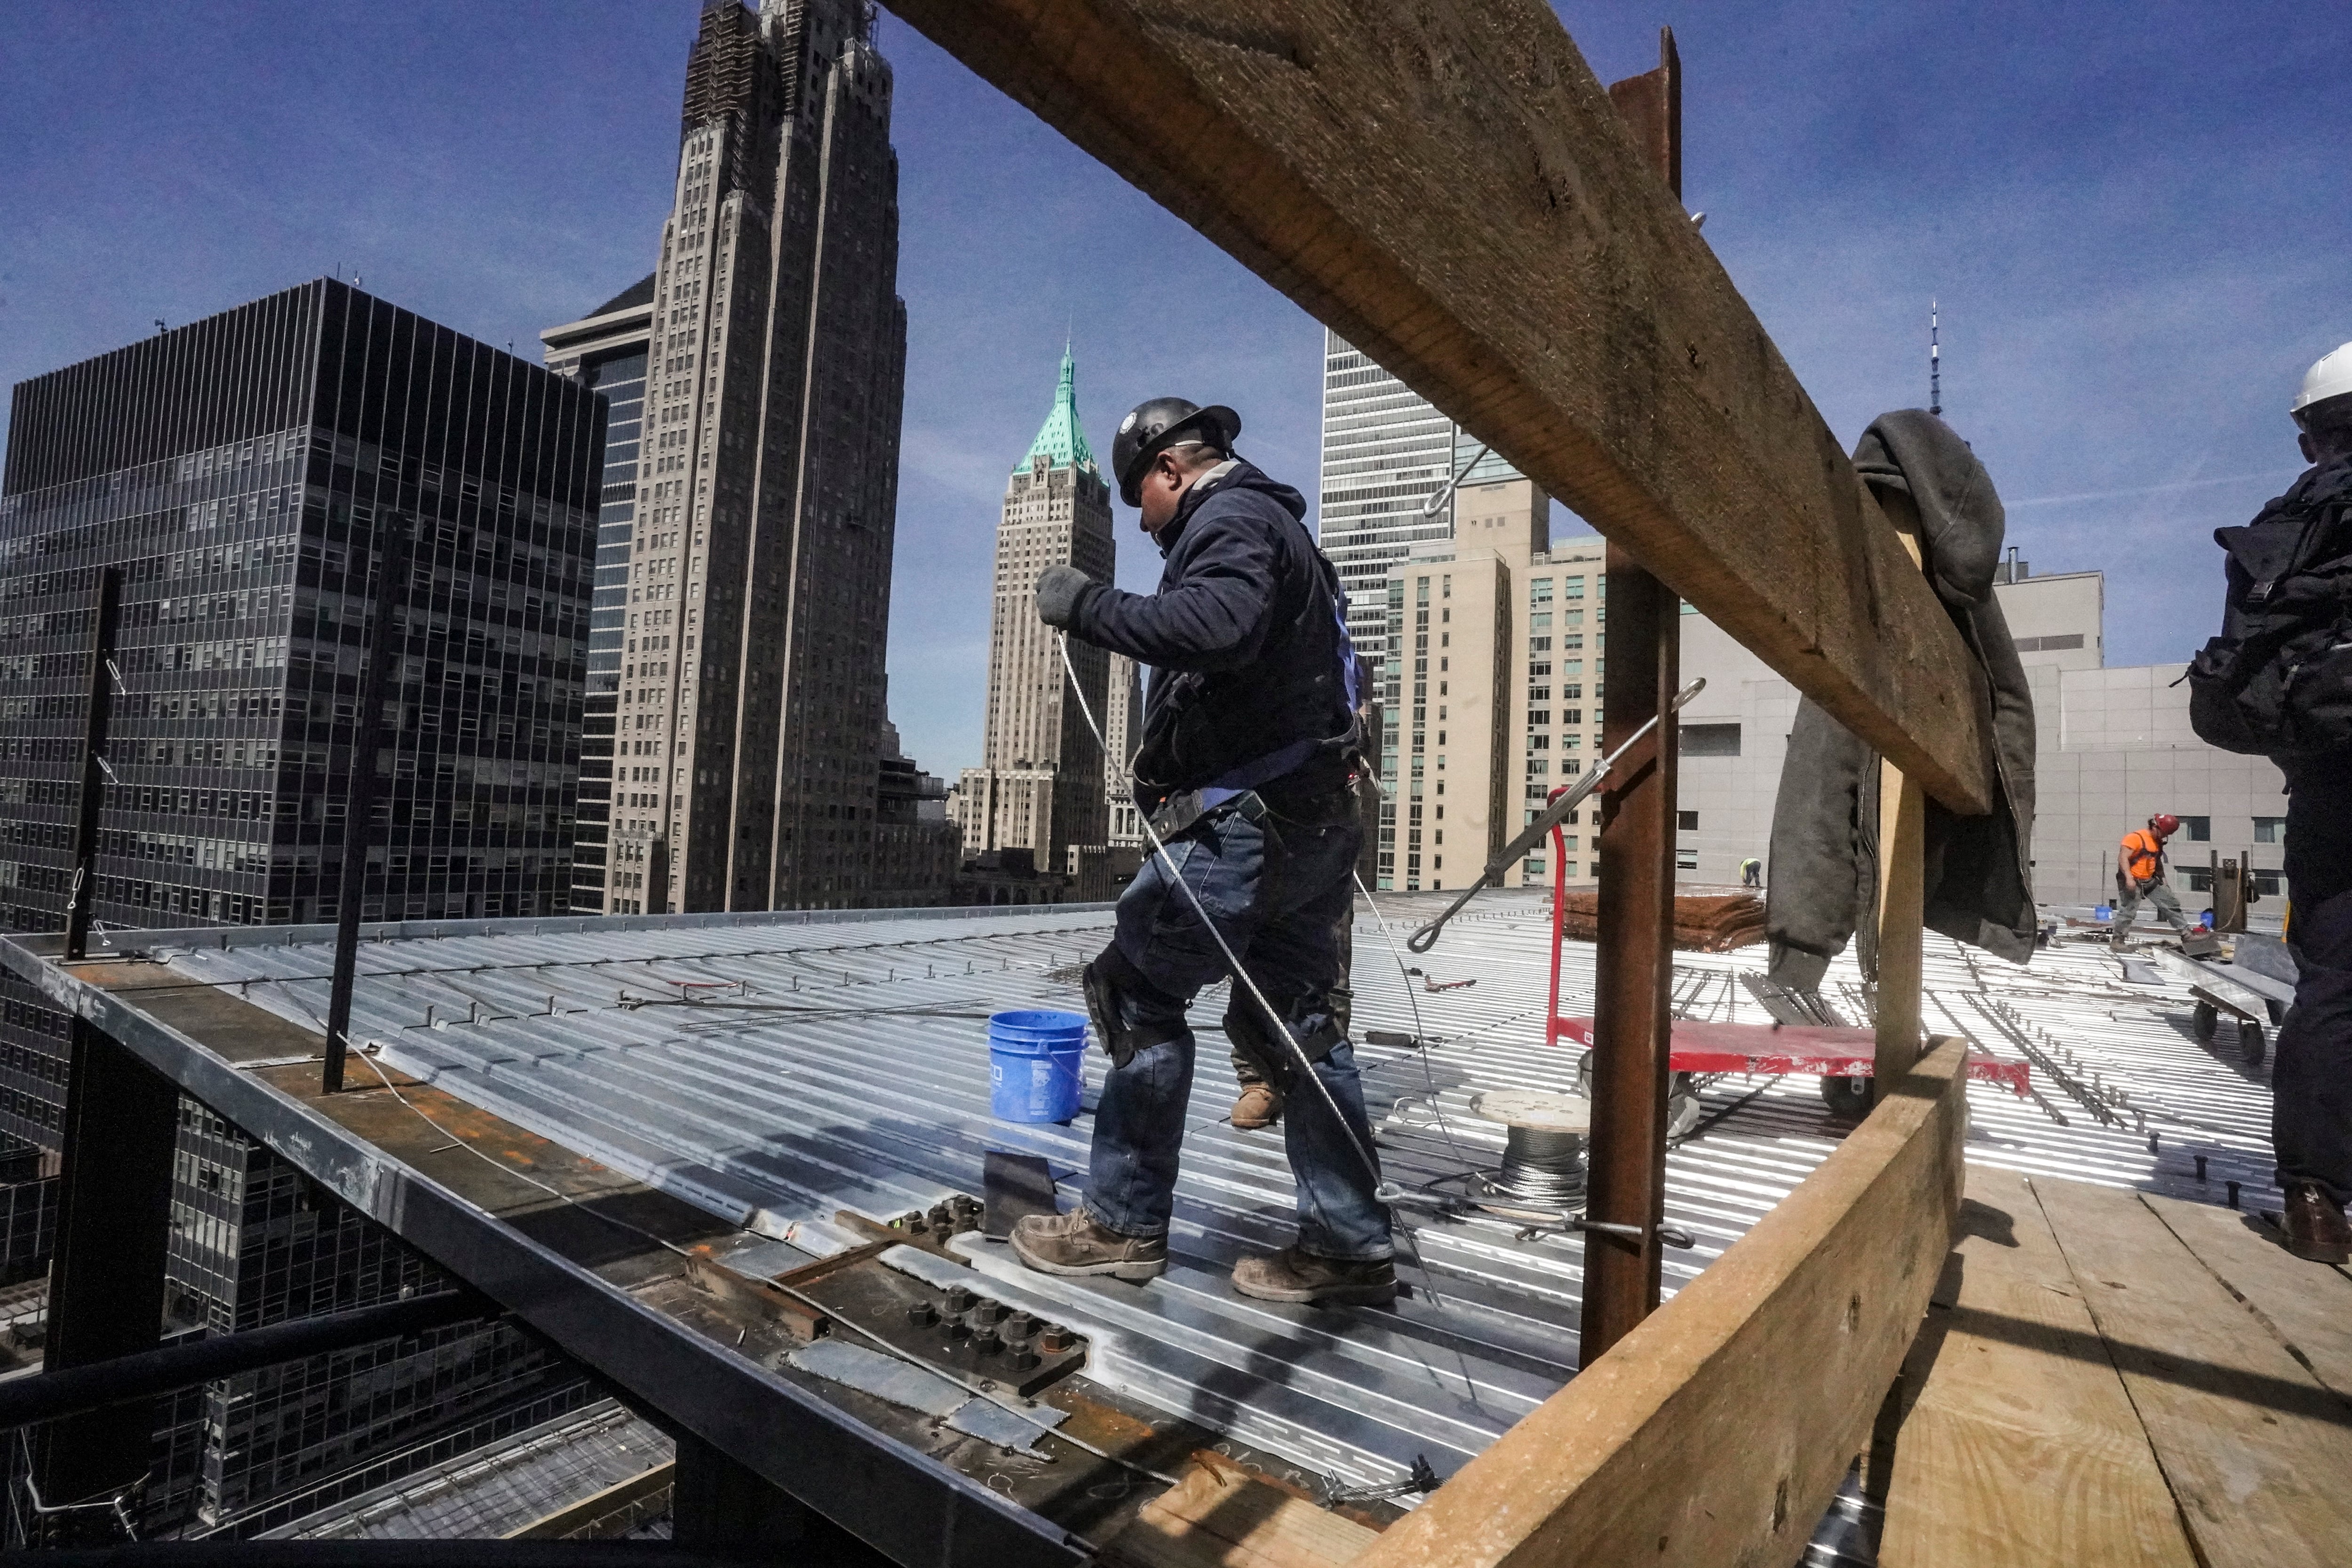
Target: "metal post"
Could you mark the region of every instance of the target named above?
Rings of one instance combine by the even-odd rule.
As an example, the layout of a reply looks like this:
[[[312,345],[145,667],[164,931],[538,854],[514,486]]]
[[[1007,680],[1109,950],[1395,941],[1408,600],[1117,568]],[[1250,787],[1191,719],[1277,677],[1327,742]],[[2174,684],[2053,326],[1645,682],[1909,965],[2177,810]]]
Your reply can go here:
[[[1639,1243],[1605,1233],[1586,1234],[1580,1360],[1587,1365],[1656,1308],[1660,1292],[1660,1245],[1654,1228],[1662,1221],[1671,1018],[1671,949],[1676,749],[1670,705],[1677,687],[1679,602],[1664,585],[1612,545],[1607,569],[1603,746],[1613,750],[1653,716],[1664,713],[1654,757],[1604,790],[1596,840],[1600,856],[1590,1186],[1587,1211],[1591,1219],[1641,1229]]]
[[[153,1350],[160,1339],[179,1094],[176,1087],[86,1020],[73,1019],[57,1238],[51,1268],[44,1373],[92,1365]],[[136,1485],[150,1468],[154,1427],[152,1401],[124,1404],[53,1422],[41,1434],[32,1471],[41,1498],[50,1506],[109,1497]],[[79,1520],[107,1534],[111,1517],[94,1511],[52,1516],[54,1530]]]
[[[371,633],[352,728],[337,912],[337,932],[327,1025],[322,1086],[327,1094],[342,1089],[360,921],[364,897],[367,853],[378,791],[376,760],[383,706],[393,659],[404,643],[395,628],[395,616],[404,590],[409,563],[408,521],[397,514],[387,514],[381,522],[377,541],[377,572]]]
[[[104,756],[118,673],[114,665],[121,590],[121,569],[110,566],[101,569],[92,634],[89,687],[74,838],[74,870],[66,916],[64,956],[68,963],[84,958],[97,895],[95,868],[106,769]]]
[[[1639,1242],[1604,1232],[1586,1233],[1580,1360],[1587,1366],[1635,1327],[1659,1302],[1671,1023],[1671,956],[1677,740],[1673,702],[1679,685],[1679,600],[1629,553],[1612,542],[1606,549],[1602,749],[1612,752],[1654,718],[1659,722],[1654,760],[1611,782],[1598,809],[1599,889],[1588,1216],[1640,1230]],[[1680,64],[1670,29],[1662,29],[1658,69],[1611,86],[1612,100],[1676,196],[1680,197]]]

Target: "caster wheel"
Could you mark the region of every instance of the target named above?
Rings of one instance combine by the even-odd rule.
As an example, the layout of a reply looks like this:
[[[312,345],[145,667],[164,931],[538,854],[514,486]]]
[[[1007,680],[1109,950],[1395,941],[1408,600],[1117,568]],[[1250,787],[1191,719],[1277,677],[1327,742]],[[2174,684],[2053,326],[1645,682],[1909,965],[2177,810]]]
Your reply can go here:
[[[2192,1026],[2195,1036],[2200,1042],[2210,1043],[2216,1037],[2219,1016],[2217,1008],[2210,1002],[2200,1001],[2195,1005],[2192,1016]]]
[[[2238,1027],[2241,1058],[2249,1065],[2259,1066],[2263,1062],[2266,1051],[2266,1036],[2263,1026],[2249,1020],[2241,1019]]]
[[[1839,1115],[1859,1117],[1866,1114],[1869,1110],[1871,1081],[1867,1077],[1825,1076],[1821,1079],[1822,1096],[1826,1106]]]

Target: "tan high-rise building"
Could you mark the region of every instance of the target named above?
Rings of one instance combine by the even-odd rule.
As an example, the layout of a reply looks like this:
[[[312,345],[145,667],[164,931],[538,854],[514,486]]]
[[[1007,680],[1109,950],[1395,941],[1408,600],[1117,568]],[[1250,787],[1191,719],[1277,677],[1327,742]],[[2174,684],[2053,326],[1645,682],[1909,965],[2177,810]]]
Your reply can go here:
[[[1114,579],[1115,548],[1108,489],[1081,429],[1076,401],[1074,363],[1066,349],[1054,405],[1028,454],[1010,477],[996,539],[983,765],[961,774],[958,808],[967,856],[999,850],[1028,850],[1038,870],[1062,873],[1072,847],[1098,847],[1108,842],[1105,755],[1071,690],[1061,655],[1061,634],[1038,619],[1034,596],[1037,575],[1048,564],[1072,564],[1106,584]],[[1067,649],[1087,701],[1099,722],[1107,716],[1110,655],[1074,638]]]
[[[1142,668],[1124,654],[1109,655],[1108,714],[1105,724],[1108,745],[1105,777],[1108,808],[1108,842],[1111,847],[1139,849],[1146,846],[1139,811],[1134,800],[1129,765],[1141,742],[1143,700]]]
[[[756,14],[732,0],[712,0],[688,60],[677,183],[648,300],[641,452],[631,516],[608,517],[601,543],[592,685],[611,693],[609,816],[603,908],[619,913],[859,905],[874,896],[875,836],[886,712],[885,657],[905,353],[906,310],[894,292],[898,243],[897,165],[889,137],[892,72],[874,47],[863,0],[766,0]],[[577,360],[567,328],[553,330],[549,349]]]
[[[1377,864],[1378,887],[1402,891],[1467,887],[1494,855],[1529,821],[1554,786],[1573,782],[1599,753],[1602,546],[1590,538],[1549,549],[1548,500],[1528,479],[1515,479],[1462,486],[1453,497],[1454,540],[1422,543],[1388,569],[1389,723]],[[1591,878],[1590,811],[1579,811],[1580,821],[1566,826],[1569,879]],[[1508,869],[1504,885],[1543,884],[1550,879],[1549,850]]]

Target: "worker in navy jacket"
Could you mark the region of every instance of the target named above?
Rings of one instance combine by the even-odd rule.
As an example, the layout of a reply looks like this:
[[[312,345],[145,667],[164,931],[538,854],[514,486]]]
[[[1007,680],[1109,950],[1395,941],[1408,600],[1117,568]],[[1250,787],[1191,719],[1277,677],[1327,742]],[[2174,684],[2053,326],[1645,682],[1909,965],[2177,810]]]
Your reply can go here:
[[[1040,616],[1071,636],[1151,667],[1142,742],[1134,762],[1137,800],[1166,849],[1145,865],[1120,900],[1113,941],[1085,972],[1087,1007],[1112,1064],[1097,1112],[1086,1200],[1069,1215],[1024,1218],[1012,1239],[1024,1264],[1045,1272],[1147,1280],[1163,1271],[1196,1048],[1185,1011],[1199,991],[1229,974],[1228,948],[1255,984],[1231,987],[1224,1028],[1286,1102],[1285,1146],[1299,1191],[1297,1244],[1235,1266],[1234,1288],[1261,1300],[1384,1303],[1395,1295],[1391,1239],[1357,1068],[1336,1009],[1348,980],[1342,949],[1361,833],[1354,793],[1356,668],[1336,574],[1303,526],[1304,499],[1232,454],[1241,420],[1230,409],[1162,397],[1138,406],[1119,426],[1112,459],[1123,500],[1135,507],[1166,562],[1157,593],[1139,596],[1096,583],[1071,566],[1048,567],[1036,584]]]

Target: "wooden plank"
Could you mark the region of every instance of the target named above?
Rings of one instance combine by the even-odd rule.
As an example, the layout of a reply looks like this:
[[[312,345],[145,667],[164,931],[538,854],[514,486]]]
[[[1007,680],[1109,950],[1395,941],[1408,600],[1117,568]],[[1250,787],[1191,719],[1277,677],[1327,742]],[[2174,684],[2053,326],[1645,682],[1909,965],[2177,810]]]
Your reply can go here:
[[[1895,541],[1836,439],[1543,0],[1445,5],[1372,0],[890,0],[898,15],[1229,252],[1482,438],[1958,812],[1989,810],[1993,774],[1969,659],[1948,616]]]
[[[2352,1399],[2352,1279],[2343,1268],[2296,1258],[2279,1244],[2275,1228],[2241,1211],[2143,1194],[2142,1200],[2184,1244],[2288,1349],[2315,1377],[2339,1394]]]
[[[1337,1568],[1356,1562],[1381,1533],[1267,1483],[1237,1466],[1202,1458],[1176,1487],[1148,1503],[1111,1544],[1111,1559],[1139,1568]]]
[[[1968,1173],[1960,1234],[1904,1373],[1916,1394],[1895,1441],[1878,1560],[1884,1568],[2190,1568],[2197,1563],[2155,1456],[2042,1211],[2021,1174],[1973,1167]]]
[[[1879,1085],[1895,1083],[1918,1058],[1922,1035],[1921,992],[1924,977],[1923,932],[1925,882],[1925,797],[1919,783],[1892,760],[1881,762],[1878,824],[1879,858],[1873,1103]],[[1922,562],[1918,513],[1909,496],[1892,491],[1881,498],[1902,550],[1916,569]]]
[[[2206,1568],[2330,1568],[2352,1556],[2352,1407],[2313,1378],[2133,1193],[2036,1177],[2032,1184],[2136,1407]]]
[[[1966,1111],[1962,1042],[1945,1040],[1791,1194],[1679,1294],[1448,1481],[1360,1559],[1366,1568],[1428,1568],[1639,1563],[1704,1568],[1794,1562],[1869,1431],[1885,1393],[1913,1341],[1948,1249],[1959,1204]]]

